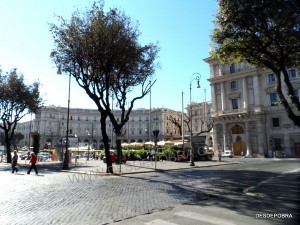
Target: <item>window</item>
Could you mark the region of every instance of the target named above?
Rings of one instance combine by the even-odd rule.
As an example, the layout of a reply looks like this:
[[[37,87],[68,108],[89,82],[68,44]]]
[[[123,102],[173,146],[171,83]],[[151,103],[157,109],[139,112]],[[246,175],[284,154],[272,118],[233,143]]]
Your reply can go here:
[[[274,147],[276,151],[278,150],[282,150],[282,140],[279,138],[274,138]]]
[[[230,73],[235,73],[236,72],[235,67],[234,63],[233,65],[232,63],[230,66]]]
[[[230,89],[232,90],[236,90],[237,88],[237,81],[232,81],[230,84]]]
[[[292,69],[288,71],[289,78],[295,78],[296,76],[296,70],[294,69]]]
[[[275,81],[275,75],[273,74],[268,74],[268,82],[270,83],[274,83]]]
[[[270,93],[270,98],[271,106],[277,106],[278,104],[278,102],[277,93]]]
[[[231,99],[232,105],[232,109],[238,109],[238,99]]]
[[[273,127],[279,127],[280,126],[279,122],[279,118],[272,118],[272,121]]]

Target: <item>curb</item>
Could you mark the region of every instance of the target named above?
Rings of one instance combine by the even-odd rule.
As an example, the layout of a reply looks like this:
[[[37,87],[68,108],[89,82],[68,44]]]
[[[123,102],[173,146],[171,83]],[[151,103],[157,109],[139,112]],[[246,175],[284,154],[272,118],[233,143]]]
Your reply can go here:
[[[104,172],[97,172],[97,170],[84,171],[76,170],[61,170],[61,172],[72,173],[82,174],[95,175],[104,175],[102,176],[116,175],[120,176],[121,175],[138,174],[147,173],[159,172],[162,173],[168,171],[189,170],[187,169],[199,168],[210,167],[227,165],[236,164],[240,164],[244,162],[230,162],[226,163],[222,163],[222,164],[217,163],[209,165],[193,166],[189,167],[177,168],[156,169],[152,168],[141,167],[149,170],[130,172],[122,172],[121,170],[121,173],[117,172],[115,172],[112,174],[111,174]],[[127,165],[128,166],[134,167],[135,166]]]

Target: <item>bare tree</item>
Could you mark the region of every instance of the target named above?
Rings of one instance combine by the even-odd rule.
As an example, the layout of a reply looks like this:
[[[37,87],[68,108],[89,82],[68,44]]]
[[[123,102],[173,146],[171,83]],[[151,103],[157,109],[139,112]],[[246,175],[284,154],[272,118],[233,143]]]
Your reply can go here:
[[[175,116],[170,115],[169,117],[169,121],[175,125],[179,130],[179,133],[181,137],[182,135],[182,115],[177,114],[179,115]]]
[[[200,128],[198,133],[196,133],[196,136],[198,136],[203,133],[207,133],[211,131],[213,127],[214,121],[215,120],[211,117],[203,117],[205,118],[201,118],[199,119],[200,123],[199,121],[200,125]]]
[[[153,44],[149,44],[143,46],[138,43],[138,38],[140,34],[137,28],[125,14],[115,9],[110,9],[106,14],[103,10],[103,4],[101,0],[98,5],[94,3],[91,9],[86,12],[82,15],[77,10],[72,16],[69,22],[61,17],[59,18],[61,23],[59,27],[51,23],[51,30],[54,39],[55,47],[51,53],[52,60],[63,73],[69,74],[76,79],[78,85],[83,88],[96,105],[101,116],[100,121],[103,140],[107,162],[107,173],[113,173],[112,164],[109,151],[109,140],[106,128],[106,120],[109,116],[115,132],[117,136],[121,135],[122,129],[128,120],[135,102],[149,93],[151,86],[156,82],[149,82],[157,66],[154,62],[158,52],[157,46]],[[128,101],[127,94],[131,92],[137,86],[141,87],[141,94],[130,100],[128,109],[126,105]],[[116,100],[118,109],[122,112],[116,119],[112,109],[112,102],[111,95]],[[121,159],[121,141],[117,137],[117,142],[119,163]]]
[[[196,133],[196,136],[198,136],[203,133],[206,133],[211,131],[213,127],[214,119],[211,117],[205,117],[203,118],[199,118],[200,123],[199,126],[200,128],[198,133]],[[182,115],[177,115],[179,116],[170,116],[169,119],[180,131],[180,136],[182,136]],[[191,121],[190,117],[185,114],[184,115],[184,121],[183,121],[187,128],[189,133],[191,133],[190,121]]]

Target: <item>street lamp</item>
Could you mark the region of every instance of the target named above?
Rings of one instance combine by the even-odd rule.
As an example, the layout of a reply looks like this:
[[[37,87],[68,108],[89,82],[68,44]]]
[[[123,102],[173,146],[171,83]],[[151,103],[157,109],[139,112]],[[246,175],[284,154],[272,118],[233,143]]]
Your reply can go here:
[[[197,88],[200,88],[200,84],[201,74],[199,73],[195,73],[191,75],[190,80],[190,119],[191,123],[189,124],[191,124],[190,139],[191,152],[190,157],[190,166],[195,166],[194,161],[193,150],[192,141],[193,131],[192,120],[193,122],[192,117],[192,96],[191,92],[192,88],[192,83],[195,79],[197,82]]]
[[[68,92],[68,99],[67,116],[67,124],[66,137],[65,154],[64,160],[63,163],[62,170],[69,170],[69,164],[68,166],[69,160],[69,153],[68,149],[69,131],[69,122],[70,106],[70,93],[71,77],[71,73],[69,73],[69,77]],[[61,69],[59,66],[57,73],[59,75],[61,75]]]
[[[157,144],[158,140],[159,130],[157,130],[157,129],[153,131],[155,146],[155,171],[156,169],[156,163],[157,159],[156,155],[157,151]]]
[[[151,88],[152,90],[151,85],[151,80],[149,81],[150,89],[150,93],[149,91],[150,96],[150,100],[149,111],[149,124],[148,137],[148,141],[152,140],[151,139],[151,133],[150,135],[151,126]]]
[[[90,148],[90,135],[89,131],[87,131],[88,137],[88,155],[87,159],[89,162]]]

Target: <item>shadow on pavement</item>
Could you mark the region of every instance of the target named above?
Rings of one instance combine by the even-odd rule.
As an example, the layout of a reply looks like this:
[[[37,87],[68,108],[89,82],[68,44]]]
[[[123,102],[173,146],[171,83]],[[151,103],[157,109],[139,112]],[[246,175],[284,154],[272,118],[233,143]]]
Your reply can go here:
[[[137,179],[144,180],[150,183],[161,182],[167,185],[171,186],[170,194],[179,198],[185,198],[180,200],[185,204],[205,206],[217,206],[235,211],[239,214],[255,218],[259,217],[275,224],[298,224],[300,217],[300,193],[299,188],[300,174],[288,174],[284,175],[277,173],[262,171],[230,170],[210,170],[205,168],[200,170],[192,170],[187,173],[183,171],[164,171],[164,175],[168,178],[164,181],[160,180],[156,180],[155,176],[144,177],[128,176],[129,179]],[[252,187],[248,194],[242,192],[249,187]],[[206,180],[202,186],[200,180]]]

